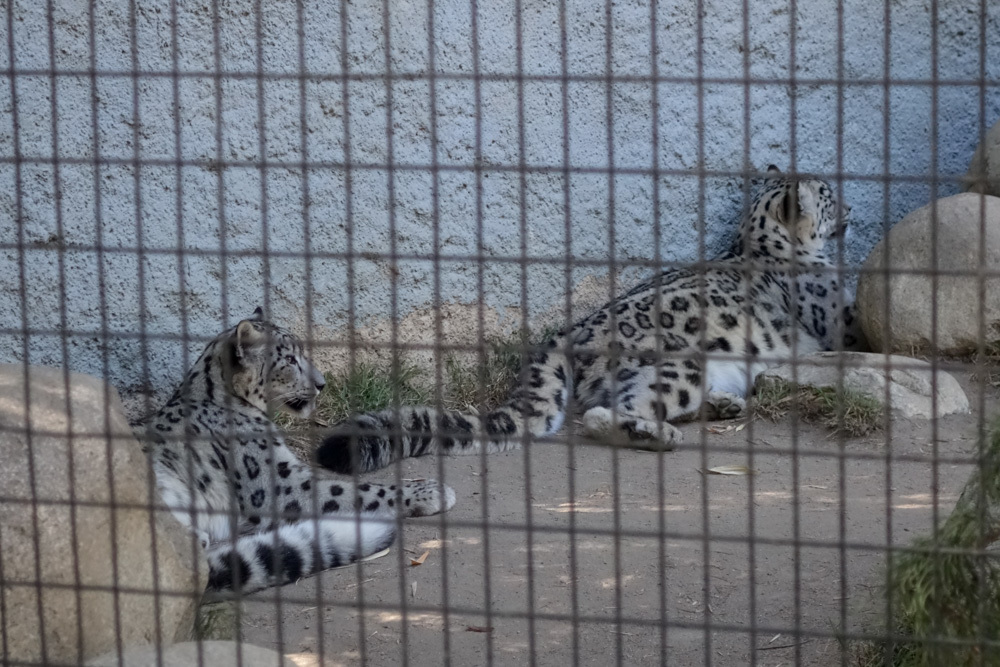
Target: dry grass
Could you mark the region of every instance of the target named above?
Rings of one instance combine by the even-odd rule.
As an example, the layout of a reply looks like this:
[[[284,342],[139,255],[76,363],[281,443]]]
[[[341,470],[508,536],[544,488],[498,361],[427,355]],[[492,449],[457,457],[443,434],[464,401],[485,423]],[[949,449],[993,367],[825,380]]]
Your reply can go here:
[[[994,388],[1000,388],[1000,342],[993,342],[986,345],[983,355],[975,354],[966,360],[976,366],[976,371],[972,374],[970,379],[974,382],[982,382]]]
[[[445,387],[444,400],[446,407],[462,410],[491,410],[506,401],[516,382],[521,365],[521,344],[512,339],[491,342],[481,360],[478,356],[466,355],[465,362],[455,355],[451,355],[445,360],[444,375]]]
[[[796,387],[787,382],[776,380],[769,380],[758,384],[751,405],[751,413],[754,418],[779,421],[794,410],[800,420],[821,424],[850,436],[862,436],[882,428],[884,417],[884,407],[878,400],[860,392],[844,389],[841,393],[832,388]]]
[[[464,363],[455,354],[445,360],[445,384],[444,401],[445,407],[461,410],[487,411],[498,407],[506,401],[518,380],[524,356],[553,338],[558,332],[558,327],[547,327],[537,334],[528,334],[526,339],[517,333],[505,339],[495,339],[487,342],[485,356],[466,354]]]

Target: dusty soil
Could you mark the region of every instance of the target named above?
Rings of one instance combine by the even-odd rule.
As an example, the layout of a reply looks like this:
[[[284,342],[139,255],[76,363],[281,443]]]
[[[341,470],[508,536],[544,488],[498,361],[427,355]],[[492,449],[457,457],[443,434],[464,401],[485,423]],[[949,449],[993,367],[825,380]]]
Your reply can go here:
[[[980,410],[980,385],[957,373],[974,407],[973,414],[931,422],[894,420],[891,431],[843,441],[822,427],[758,421],[717,434],[735,422],[684,426],[686,446],[666,455],[594,446],[572,432],[558,442],[537,442],[525,450],[483,458],[428,458],[403,462],[402,477],[441,477],[457,490],[459,504],[444,516],[407,521],[402,539],[387,557],[254,595],[241,605],[243,639],[288,653],[323,655],[322,664],[419,665],[612,665],[841,665],[842,649],[837,633],[877,633],[886,545],[902,546],[931,528],[936,511],[945,518],[970,472],[980,427],[998,411],[996,390],[987,388]],[[757,471],[752,477],[704,475],[700,469],[738,463]],[[410,559],[429,551],[424,564],[411,566]],[[391,479],[395,471],[384,471],[376,479]]]

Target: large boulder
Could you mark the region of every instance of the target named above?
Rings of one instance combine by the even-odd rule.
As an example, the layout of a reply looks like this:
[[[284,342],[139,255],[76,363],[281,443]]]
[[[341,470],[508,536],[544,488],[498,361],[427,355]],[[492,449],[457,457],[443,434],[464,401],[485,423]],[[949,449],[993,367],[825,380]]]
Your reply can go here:
[[[966,191],[1000,197],[1000,120],[985,134],[982,141],[978,146],[971,160],[966,176]]]
[[[114,649],[118,640],[125,646],[157,642],[166,643],[189,638],[195,613],[205,586],[207,567],[187,531],[167,511],[150,509],[150,499],[159,504],[145,457],[130,430],[116,391],[98,379],[48,368],[0,365],[0,596],[0,628],[6,640],[0,663],[76,664]]]
[[[776,380],[819,389],[843,389],[867,395],[881,403],[888,409],[907,417],[929,418],[939,416],[968,413],[970,408],[967,396],[953,376],[943,370],[936,370],[927,362],[902,356],[857,352],[823,352],[799,358],[794,364],[786,364],[768,369],[756,378],[757,385]],[[885,398],[888,384],[888,404]]]
[[[982,324],[986,344],[1000,342],[1000,278],[975,275],[979,268],[995,273],[1000,264],[1000,198],[964,193],[941,199],[911,213],[891,229],[888,235],[873,250],[864,264],[857,291],[857,306],[863,330],[873,350],[912,354],[918,351],[938,352],[946,354],[967,354],[977,349]],[[935,285],[932,258],[932,217],[935,217],[938,274]],[[937,311],[936,327],[932,327],[932,304],[936,301]],[[886,267],[890,275],[886,293]],[[886,245],[888,249],[888,265],[885,256]]]
[[[295,662],[273,651],[245,643],[238,643],[234,641],[206,641],[202,642],[187,642],[158,648],[154,645],[130,648],[120,656],[115,652],[87,662],[85,667],[191,667],[201,665],[208,667],[296,667]]]

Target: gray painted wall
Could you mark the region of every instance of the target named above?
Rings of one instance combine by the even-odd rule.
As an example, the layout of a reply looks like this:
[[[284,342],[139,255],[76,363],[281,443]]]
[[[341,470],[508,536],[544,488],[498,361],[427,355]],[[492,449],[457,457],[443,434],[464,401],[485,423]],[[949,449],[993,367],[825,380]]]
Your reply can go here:
[[[564,111],[558,3],[523,0],[523,155],[519,147],[516,16],[513,1],[478,1],[480,91],[483,293],[475,260],[440,262],[440,311],[435,311],[434,246],[447,257],[476,254],[476,94],[470,1],[436,1],[431,40],[426,2],[390,2],[391,71],[399,76],[391,83],[392,160],[402,168],[389,174],[385,37],[381,1],[351,0],[343,33],[339,2],[305,0],[301,65],[295,1],[265,0],[258,24],[254,3],[219,0],[217,29],[220,71],[237,75],[217,81],[211,1],[178,2],[175,27],[168,0],[143,0],[133,17],[125,0],[96,0],[92,44],[87,0],[55,1],[51,36],[42,0],[6,0],[0,25],[0,244],[0,361],[23,360],[22,307],[27,316],[29,360],[37,364],[63,365],[63,317],[70,367],[110,378],[120,389],[160,391],[176,382],[184,364],[177,335],[208,337],[265,303],[274,319],[333,343],[345,341],[351,307],[364,345],[389,342],[394,284],[400,340],[434,342],[434,312],[444,312],[446,342],[475,341],[480,311],[488,334],[514,330],[521,323],[522,268],[498,258],[517,256],[523,243],[532,259],[566,257],[563,144],[568,138],[571,256],[585,263],[573,269],[568,287],[562,263],[532,264],[526,271],[530,323],[557,320],[568,290],[590,304],[608,295],[606,260],[696,259],[700,218],[704,220],[704,251],[710,256],[728,243],[743,202],[741,168],[790,165],[793,135],[799,169],[827,173],[838,170],[838,144],[842,149],[843,186],[858,231],[847,248],[847,263],[857,266],[888,224],[929,201],[932,186],[914,180],[963,175],[983,125],[1000,117],[1000,4],[989,2],[987,26],[974,3],[939,3],[935,64],[929,0],[893,0],[889,26],[882,2],[844,0],[842,51],[838,45],[836,2],[798,1],[793,43],[786,1],[752,0],[749,21],[749,85],[745,85],[743,22],[737,2],[704,1],[701,106],[704,114],[703,156],[699,158],[698,28],[694,1],[666,0],[656,3],[659,116],[654,118],[649,3],[626,0],[612,4],[611,67],[618,80],[606,96],[607,36],[604,2],[573,0],[566,14],[567,107]],[[380,256],[390,249],[390,181],[394,195],[395,248],[406,257],[395,266]],[[433,99],[427,79],[431,41],[438,80]],[[699,206],[698,167],[723,175],[704,179],[704,209]],[[980,31],[986,33],[986,86],[981,86]],[[329,365],[344,355],[337,346],[316,352]],[[651,271],[634,266],[620,276],[626,283]],[[516,169],[521,159],[530,167],[523,193]],[[134,22],[138,78],[134,81],[130,25]],[[100,72],[93,91],[87,73],[92,55]],[[355,251],[351,290],[343,252]],[[610,206],[608,166],[619,169]],[[891,183],[884,202],[883,174],[910,179]],[[433,173],[423,168],[438,160],[436,209]],[[933,89],[927,82],[934,75],[953,84]],[[343,162],[352,161],[349,201]],[[656,161],[664,171],[656,188],[651,170]],[[957,183],[943,182],[939,194],[957,192]],[[345,67],[354,76],[344,89],[339,76]],[[609,118],[615,160],[609,165]],[[167,339],[139,340],[141,331]],[[301,66],[314,78],[298,80]],[[881,85],[887,68],[894,83]],[[522,203],[526,238],[520,232]]]

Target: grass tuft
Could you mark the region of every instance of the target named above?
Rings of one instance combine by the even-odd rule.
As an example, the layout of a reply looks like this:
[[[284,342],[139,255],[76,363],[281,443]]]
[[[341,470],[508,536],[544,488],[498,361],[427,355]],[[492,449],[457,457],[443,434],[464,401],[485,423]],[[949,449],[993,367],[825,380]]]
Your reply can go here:
[[[517,383],[522,365],[522,353],[530,353],[556,336],[559,331],[558,327],[545,327],[539,334],[530,334],[524,339],[521,333],[516,333],[507,338],[488,341],[484,360],[480,363],[479,354],[468,354],[464,357],[471,361],[463,364],[456,355],[451,355],[445,361],[445,388],[444,401],[446,407],[459,410],[492,410],[506,402]]]
[[[894,621],[890,626],[898,637],[897,641],[864,642],[858,646],[855,654],[858,667],[878,664],[893,667],[928,667],[933,666],[1000,665],[1000,567],[996,551],[986,549],[1000,538],[1000,429],[994,428],[979,467],[970,477],[953,511],[934,538],[917,539],[912,549],[889,563],[889,595]]]
[[[465,355],[474,361],[465,364],[455,354],[446,357],[444,371],[445,391],[444,400],[447,407],[459,410],[477,409],[492,410],[506,401],[516,382],[521,365],[521,344],[513,338],[489,342],[483,362],[479,363],[478,355]]]
[[[432,398],[432,392],[426,387],[421,369],[412,364],[401,363],[394,373],[390,364],[358,363],[353,369],[339,374],[326,374],[327,383],[317,399],[317,408],[313,419],[330,424],[339,423],[353,414],[380,411],[392,406],[396,400],[401,405],[425,404]]]
[[[1000,388],[1000,341],[994,341],[986,343],[983,354],[974,354],[967,360],[976,365],[976,369],[970,379],[974,382],[982,382],[994,388]]]
[[[791,409],[792,405],[793,390],[790,383],[774,380],[767,380],[757,384],[751,402],[751,414],[754,419],[765,419],[773,422],[777,422],[786,416]]]
[[[424,404],[432,397],[432,393],[426,386],[421,369],[411,364],[401,364],[397,372],[393,373],[390,364],[362,362],[355,365],[354,369],[335,374],[325,373],[326,385],[317,398],[316,405],[311,421],[321,425],[336,424],[357,413],[380,411],[391,406],[396,399],[402,405]],[[277,425],[286,430],[296,430],[300,422],[285,413],[278,413],[272,417]]]
[[[882,428],[884,417],[884,407],[880,401],[866,394],[845,388],[841,393],[834,388],[796,387],[782,380],[769,379],[757,384],[751,406],[753,418],[779,421],[795,408],[800,419],[812,423],[819,423],[850,436],[862,436]]]
[[[316,400],[316,408],[309,422],[300,421],[281,412],[274,417],[275,424],[284,431],[287,445],[301,458],[308,461],[319,441],[318,428],[338,424],[354,414],[379,411],[391,407],[396,400],[402,405],[425,404],[433,395],[423,382],[423,373],[415,365],[402,363],[394,373],[389,363],[359,362],[353,369],[338,373],[325,373],[326,385]]]
[[[197,610],[193,630],[193,639],[197,641],[230,641],[238,638],[238,629],[236,603],[227,601],[202,604]]]

